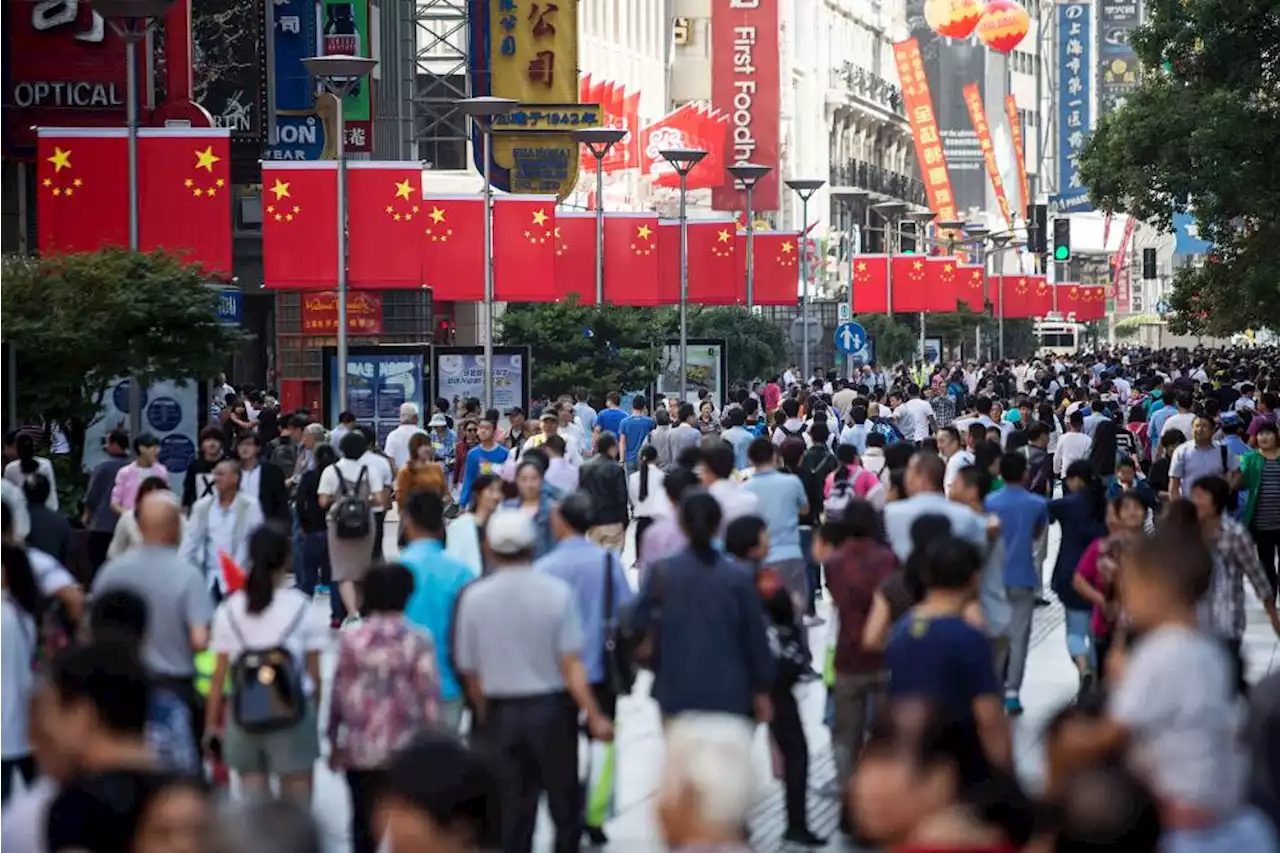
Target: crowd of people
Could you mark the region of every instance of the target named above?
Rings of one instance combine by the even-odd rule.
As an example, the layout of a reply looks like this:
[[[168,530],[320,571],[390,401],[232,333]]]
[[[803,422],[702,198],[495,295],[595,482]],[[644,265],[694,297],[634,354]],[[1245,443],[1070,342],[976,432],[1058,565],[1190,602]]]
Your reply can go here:
[[[748,851],[758,790],[752,740],[765,727],[785,801],[785,844],[825,846],[808,819],[813,797],[839,800],[842,835],[890,851],[1274,851],[1280,813],[1280,672],[1250,686],[1244,645],[1252,596],[1280,635],[1276,605],[1280,528],[1279,354],[1269,349],[1148,351],[1136,348],[1004,362],[860,368],[848,379],[785,373],[691,401],[576,392],[526,411],[483,410],[478,399],[402,405],[398,425],[382,437],[345,411],[331,429],[306,410],[285,413],[267,392],[237,393],[220,378],[197,454],[179,483],[160,461],[154,437],[110,431],[74,522],[60,512],[46,427],[6,435],[3,477],[3,840],[24,851],[316,850],[324,843],[310,815],[317,761],[345,777],[352,851],[531,851],[544,795],[558,852],[606,846],[616,791],[618,700],[649,695],[664,722],[665,755],[654,816],[668,848]],[[1013,743],[1035,623],[1061,607],[1077,689],[1045,730],[1043,778],[1019,778]],[[825,686],[830,747],[811,745],[800,698]],[[811,778],[814,751],[830,748],[837,774],[828,787]],[[229,819],[211,795],[234,777],[238,814]]]

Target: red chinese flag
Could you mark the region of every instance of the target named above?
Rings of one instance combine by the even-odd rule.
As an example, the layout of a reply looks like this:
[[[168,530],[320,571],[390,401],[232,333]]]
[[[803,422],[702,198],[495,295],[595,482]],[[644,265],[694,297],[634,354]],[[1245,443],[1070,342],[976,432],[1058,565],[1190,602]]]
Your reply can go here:
[[[926,311],[948,313],[955,311],[957,306],[957,290],[958,278],[957,269],[958,261],[952,257],[929,257],[927,263],[929,276],[925,299]]]
[[[37,145],[37,215],[38,247],[42,254],[94,251],[106,245],[128,246],[128,188],[127,143],[124,129],[62,129],[40,128]]]
[[[556,286],[555,227],[555,198],[550,196],[512,196],[495,199],[493,221],[494,285],[495,300],[511,302],[555,302],[561,295]]]
[[[232,268],[232,226],[230,164],[230,133],[229,129],[151,128],[139,130],[139,196],[146,201],[139,210],[139,246],[144,251],[163,250],[210,272],[229,274]]]
[[[1078,318],[1080,307],[1080,286],[1076,283],[1060,283],[1056,286],[1057,311],[1062,314],[1064,318],[1069,319]]]
[[[957,297],[960,303],[971,311],[981,313],[985,308],[985,274],[982,265],[960,264],[957,269]]]
[[[302,290],[331,290],[336,286],[338,257],[337,250],[337,164],[333,162],[265,162],[262,167],[263,271],[265,287],[272,288]]]
[[[659,281],[659,228],[657,216],[652,214],[611,214],[606,214],[604,255],[605,273],[604,289],[606,304],[632,306],[655,306],[663,304]]]
[[[852,259],[852,312],[857,313],[889,313],[888,275],[889,259],[887,255],[855,255]]]
[[[891,261],[892,285],[892,311],[897,312],[922,312],[928,309],[927,292],[929,285],[927,258],[921,255],[894,256]]]
[[[796,233],[756,231],[753,235],[753,305],[795,305],[797,301],[798,277],[798,242]],[[735,275],[745,303],[747,239],[745,233],[738,233],[736,240],[735,257]]]
[[[1029,318],[1035,316],[1031,313],[1033,306],[1032,290],[1033,286],[1032,276],[1021,274],[1004,276],[1003,289],[1003,308],[998,315],[1008,319]]]
[[[1107,287],[1099,285],[1083,288],[1082,299],[1084,300],[1082,321],[1089,322],[1105,319],[1106,314],[1106,297]]]
[[[1044,317],[1054,310],[1053,298],[1054,294],[1052,287],[1043,275],[1031,276],[1031,287],[1028,298],[1028,309],[1033,317]]]
[[[562,297],[576,295],[580,304],[593,305],[596,301],[596,218],[593,213],[558,211],[555,220],[555,288]]]
[[[441,301],[481,301],[484,297],[484,212],[483,199],[475,196],[425,198],[422,203],[423,281],[433,289],[433,299]]]
[[[425,215],[423,208],[421,165],[413,162],[356,162],[348,163],[347,184],[348,210],[348,279],[350,286],[374,289],[417,288],[423,283],[422,261],[423,243],[421,237]]]
[[[735,226],[731,220],[692,221],[688,225],[688,302],[705,305],[737,305],[744,286],[737,277]],[[680,285],[679,278],[680,236],[679,224],[663,223],[660,227],[660,247],[662,271],[661,291],[665,301],[679,302]]]

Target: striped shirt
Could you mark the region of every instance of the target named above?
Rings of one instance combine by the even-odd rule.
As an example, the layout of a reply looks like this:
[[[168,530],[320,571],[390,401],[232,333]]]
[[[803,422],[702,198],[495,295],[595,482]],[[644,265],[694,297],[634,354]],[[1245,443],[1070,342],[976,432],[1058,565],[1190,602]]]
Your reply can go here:
[[[1257,530],[1280,530],[1280,458],[1264,461],[1258,488],[1258,492],[1253,519],[1253,528]]]

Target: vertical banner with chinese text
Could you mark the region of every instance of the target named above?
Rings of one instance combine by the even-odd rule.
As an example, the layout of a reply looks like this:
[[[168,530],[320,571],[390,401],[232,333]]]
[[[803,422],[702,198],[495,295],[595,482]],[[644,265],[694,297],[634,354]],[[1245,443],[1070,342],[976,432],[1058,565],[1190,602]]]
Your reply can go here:
[[[1021,202],[1020,210],[1025,214],[1026,207],[1034,202],[1030,192],[1030,185],[1026,162],[1026,154],[1024,133],[1019,114],[1016,98],[1013,94],[1008,94],[1005,100],[1005,107],[1006,115],[1009,125],[1019,179]]]
[[[1093,65],[1092,60],[1091,0],[1060,0],[1057,6],[1058,114],[1057,139],[1058,182],[1054,205],[1062,213],[1092,210],[1079,173],[1079,157],[1091,127]]]
[[[895,58],[922,179],[925,184],[930,208],[942,220],[957,220],[957,211],[924,66],[917,40],[913,38],[894,44]]]
[[[771,171],[755,185],[752,205],[756,211],[771,211],[779,209],[780,143],[780,90],[779,17],[778,0],[713,0],[711,18],[712,108],[730,117],[731,159],[733,163],[754,163],[769,166]],[[746,202],[743,194],[731,179],[712,191],[713,208],[723,211],[738,211]]]
[[[1097,10],[1098,18],[1099,46],[1097,62],[1097,81],[1098,117],[1108,114],[1120,106],[1138,86],[1140,81],[1140,66],[1138,58],[1130,43],[1131,34],[1141,23],[1141,5],[1139,0],[1098,0]]]
[[[1130,309],[1130,281],[1128,255],[1136,220],[1133,216],[1129,216],[1122,234],[1120,245],[1114,258],[1110,294],[1111,298],[1115,300],[1115,310],[1120,313],[1128,313]]]
[[[962,93],[977,137],[998,206],[1009,228],[1014,228],[1014,219],[997,161],[980,89],[976,83],[969,83],[963,88]]]

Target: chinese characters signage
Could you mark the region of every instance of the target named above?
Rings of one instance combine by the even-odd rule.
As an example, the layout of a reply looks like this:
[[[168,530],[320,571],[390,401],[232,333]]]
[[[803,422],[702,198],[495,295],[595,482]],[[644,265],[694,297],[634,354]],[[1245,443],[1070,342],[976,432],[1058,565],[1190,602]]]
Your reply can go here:
[[[580,105],[576,104],[563,104],[535,107],[522,105],[511,112],[494,118],[494,130],[499,131],[542,132],[563,133],[600,126],[602,113],[599,104]]]
[[[493,184],[500,189],[515,193],[567,196],[577,181],[580,147],[571,135],[574,129],[589,126],[583,115],[591,112],[599,125],[599,110],[577,104],[579,89],[578,64],[578,0],[474,0],[467,4],[471,18],[471,65],[473,94],[515,99],[520,107],[505,117],[501,128],[496,123],[491,156]],[[483,147],[478,128],[472,132],[478,168],[482,168]],[[530,125],[531,114],[538,112],[540,117]],[[577,121],[569,120],[576,111]]]
[[[1099,51],[1097,72],[1098,98],[1098,113],[1100,117],[1119,107],[1138,86],[1140,73],[1139,61],[1130,43],[1131,34],[1140,24],[1141,12],[1139,0],[1098,0]]]
[[[268,23],[269,37],[272,42],[272,75],[269,96],[272,121],[265,159],[280,160],[317,160],[325,149],[326,127],[315,107],[315,85],[301,60],[319,54],[319,29],[314,3],[309,0],[275,0],[267,6],[271,18]]]
[[[337,397],[338,362],[334,348],[325,349],[326,369],[325,408],[328,414],[328,423],[336,423],[341,411],[351,411],[360,423],[371,424],[377,434],[379,447],[383,445],[387,436],[399,423],[399,407],[406,402],[416,403],[420,411],[427,411],[428,385],[424,372],[427,365],[426,347],[386,346],[382,347],[357,347],[347,358],[347,398],[344,402]]]
[[[1002,215],[1010,228],[1014,228],[1014,216],[1010,206],[997,161],[987,120],[980,90],[976,83],[970,83],[963,88],[963,97],[972,122],[992,185],[994,195]]]
[[[365,57],[372,57],[369,32],[369,0],[324,0],[322,7],[323,14],[321,48],[323,55],[344,54]],[[344,140],[346,152],[372,152],[371,91],[372,80],[367,78],[357,82],[350,93],[343,100]]]
[[[915,147],[916,156],[926,188],[930,209],[942,220],[957,220],[957,210],[924,67],[917,40],[909,39],[894,45],[895,58]]]
[[[1058,113],[1057,139],[1058,183],[1055,208],[1062,212],[1091,210],[1086,187],[1082,183],[1079,171],[1079,157],[1091,128],[1092,88],[1093,65],[1092,60],[1091,3],[1069,0],[1057,5]]]
[[[753,207],[758,211],[773,211],[779,208],[780,145],[779,0],[713,0],[711,18],[712,108],[730,118],[731,162],[736,163],[754,163],[769,166],[770,172],[756,184],[753,191]],[[712,190],[713,208],[724,211],[735,211],[743,208],[744,196],[731,180]]]
[[[480,347],[433,347],[435,385],[435,397],[448,400],[452,409],[460,410],[460,401],[472,398],[483,399],[485,374],[483,353]],[[528,347],[495,347],[492,362],[493,388],[493,406],[503,413],[514,407],[527,408],[530,358]]]
[[[1033,202],[1030,192],[1029,178],[1026,166],[1026,151],[1022,125],[1018,112],[1017,102],[1014,94],[1008,94],[1005,99],[1005,109],[1010,131],[1018,173],[1022,203],[1020,209],[1025,211],[1026,206]]]
[[[301,325],[303,335],[332,335],[338,332],[338,308],[336,294],[329,292],[303,294]],[[382,299],[380,294],[357,291],[348,292],[347,318],[348,335],[376,335],[381,333],[382,309]]]

